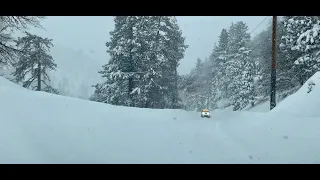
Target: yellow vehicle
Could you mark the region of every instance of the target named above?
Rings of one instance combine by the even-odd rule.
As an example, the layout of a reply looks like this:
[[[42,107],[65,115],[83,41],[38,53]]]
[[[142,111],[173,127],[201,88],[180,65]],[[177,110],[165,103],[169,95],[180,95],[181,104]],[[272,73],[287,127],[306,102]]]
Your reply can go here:
[[[201,117],[205,117],[210,118],[211,117],[210,113],[208,109],[203,109],[201,112]]]

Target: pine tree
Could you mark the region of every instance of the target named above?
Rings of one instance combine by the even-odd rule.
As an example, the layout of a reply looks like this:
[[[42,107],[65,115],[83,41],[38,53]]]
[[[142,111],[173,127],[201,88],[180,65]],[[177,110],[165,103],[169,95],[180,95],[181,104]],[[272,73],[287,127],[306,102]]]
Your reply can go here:
[[[165,99],[165,92],[167,87],[162,84],[162,80],[163,78],[162,74],[163,66],[169,66],[165,62],[167,61],[160,50],[164,49],[162,41],[164,40],[162,35],[163,31],[162,23],[164,16],[148,16],[150,17],[145,17],[145,21],[144,26],[146,34],[140,39],[146,41],[147,45],[146,57],[145,60],[141,66],[143,69],[143,77],[141,81],[141,85],[140,89],[141,93],[141,97],[139,99],[143,100],[143,107],[150,108],[165,108],[166,104]]]
[[[178,77],[177,68],[179,64],[179,60],[183,58],[184,52],[187,47],[184,43],[184,39],[177,23],[175,17],[165,16],[125,16],[125,17],[115,17],[115,30],[110,33],[112,37],[110,42],[107,43],[109,53],[111,58],[108,64],[104,66],[104,70],[100,72],[105,79],[105,82],[96,85],[96,93],[104,93],[101,95],[94,95],[95,99],[99,99],[104,102],[119,105],[127,105],[146,108],[176,108],[178,105],[178,86],[177,81]]]
[[[284,22],[285,32],[286,34],[282,37],[283,41],[280,45],[282,49],[289,51],[294,51],[290,53],[293,57],[292,56],[293,63],[296,68],[299,75],[300,83],[301,85],[310,77],[317,71],[320,69],[319,67],[320,61],[318,57],[319,47],[319,37],[318,35],[320,22],[316,16],[286,16]]]
[[[210,58],[212,63],[212,88],[211,92],[212,92],[211,100],[212,108],[216,109],[217,107],[217,102],[223,98],[226,98],[228,94],[228,88],[227,90],[229,79],[227,78],[229,78],[226,74],[225,70],[225,66],[227,62],[228,58],[228,33],[226,29],[223,29],[219,37],[219,40],[218,45],[214,47],[214,49]]]
[[[233,93],[231,96],[232,105],[234,110],[241,110],[246,107],[247,107],[250,102],[253,106],[254,100],[254,64],[249,55],[251,51],[244,47],[239,49],[239,53],[235,56],[236,60],[232,65],[234,65],[233,68],[238,69],[243,71],[237,71],[238,74],[235,75],[230,87]]]
[[[137,43],[137,41],[139,30],[137,27],[139,27],[139,22],[142,17],[130,16],[117,16],[114,18],[115,24],[115,29],[110,32],[111,38],[110,42],[107,42],[106,45],[108,49],[107,52],[110,54],[111,58],[107,64],[103,66],[103,70],[99,72],[105,80],[103,83],[97,84],[95,85],[96,89],[95,93],[102,93],[94,96],[100,98],[93,98],[99,101],[115,105],[136,106],[132,95],[134,92],[135,85],[134,82],[134,78],[136,75],[137,69],[136,69],[139,57],[140,57],[139,51],[141,44]]]
[[[228,83],[228,87],[226,89],[228,93],[226,98],[229,98],[231,94],[237,93],[235,89],[232,90],[230,87],[235,81],[234,82],[234,77],[239,74],[242,70],[241,67],[237,66],[238,62],[236,56],[239,56],[238,55],[240,48],[246,47],[250,41],[250,35],[251,34],[247,33],[248,29],[247,25],[244,22],[240,21],[236,23],[232,23],[228,31],[229,36],[228,37],[228,59],[226,60],[225,67],[226,65],[225,74],[226,78],[230,81],[226,82]]]
[[[230,93],[231,97],[230,97],[234,110],[240,110],[249,104],[250,100],[254,99],[248,94],[253,93],[253,74],[252,72],[254,67],[253,62],[249,56],[250,51],[248,48],[248,44],[250,41],[250,35],[251,34],[247,33],[248,29],[247,25],[241,21],[234,24],[232,24],[229,30],[229,46],[228,48],[229,52],[229,56],[228,60],[226,64],[227,68],[226,69],[226,75],[230,77],[231,81],[229,84],[228,90],[231,94]]]
[[[210,62],[207,58],[204,62],[199,58],[198,58],[196,63],[196,67],[192,69],[185,79],[185,84],[183,92],[184,92],[185,96],[185,104],[186,110],[196,111],[200,111],[205,108],[209,108],[211,99],[210,100],[211,88],[211,71],[212,67],[210,66]]]
[[[147,22],[145,24],[149,33],[147,35],[144,39],[148,39],[150,46],[149,59],[145,64],[147,73],[145,75],[144,81],[146,85],[144,88],[146,92],[147,90],[148,107],[169,108],[178,108],[178,93],[177,82],[178,76],[177,69],[179,62],[184,56],[184,52],[187,47],[184,43],[185,38],[182,37],[182,33],[180,29],[174,16],[152,16],[147,18]]]
[[[179,65],[179,61],[184,57],[184,52],[188,47],[185,43],[185,39],[182,35],[182,31],[180,29],[174,16],[164,16],[160,18],[160,34],[162,37],[160,42],[162,43],[162,53],[165,59],[165,60],[162,64],[162,70],[163,74],[162,75],[165,79],[163,80],[164,86],[167,85],[167,90],[165,93],[169,100],[168,104],[169,108],[179,108],[178,87],[178,74],[177,69]]]
[[[145,101],[145,107],[158,108],[178,108],[178,93],[177,82],[178,76],[177,69],[179,62],[184,56],[184,52],[187,47],[184,43],[184,39],[175,18],[171,16],[151,16],[147,17],[144,17],[144,21],[143,26],[145,29],[144,37],[139,38],[147,43],[144,61],[141,65],[143,68],[143,77],[141,78],[139,90],[141,92],[139,99]]]
[[[14,65],[16,68],[13,74],[16,78],[16,81],[19,82],[23,81],[23,86],[27,88],[33,85],[32,89],[36,89],[38,91],[46,91],[46,92],[58,94],[58,91],[49,85],[50,79],[47,73],[50,70],[54,70],[58,66],[54,62],[52,57],[49,53],[50,48],[53,47],[52,39],[45,38],[25,32],[26,36],[18,39],[16,42],[19,49],[22,53],[20,57],[18,62]],[[36,85],[33,84],[36,79],[37,81]],[[42,88],[43,84],[46,87]]]
[[[14,44],[14,40],[13,36],[14,32],[19,31],[23,31],[27,30],[29,26],[37,27],[41,27],[40,22],[45,17],[41,16],[0,16],[0,66],[10,65],[16,62],[16,58],[21,52],[12,44]]]
[[[246,31],[248,31],[248,26],[242,21],[240,21],[236,23],[232,23],[232,24],[229,29],[228,33],[229,33],[228,39],[228,43],[229,47],[228,46],[228,51],[231,56],[238,53],[239,49],[245,46],[247,46],[250,41],[250,34]]]

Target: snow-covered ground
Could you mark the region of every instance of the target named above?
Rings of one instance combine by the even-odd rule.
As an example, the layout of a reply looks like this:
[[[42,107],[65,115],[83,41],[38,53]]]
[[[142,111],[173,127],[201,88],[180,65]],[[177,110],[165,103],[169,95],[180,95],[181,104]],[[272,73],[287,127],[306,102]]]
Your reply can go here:
[[[316,73],[298,92],[282,102],[273,110],[269,112],[254,112],[246,111],[240,112],[220,111],[212,112],[212,119],[201,118],[199,113],[178,110],[161,110],[143,109],[113,106],[74,98],[27,90],[1,77],[0,78],[0,163],[7,163],[320,163],[320,112],[317,108],[320,104],[320,73]],[[307,94],[308,84],[311,79],[315,83],[311,92]]]

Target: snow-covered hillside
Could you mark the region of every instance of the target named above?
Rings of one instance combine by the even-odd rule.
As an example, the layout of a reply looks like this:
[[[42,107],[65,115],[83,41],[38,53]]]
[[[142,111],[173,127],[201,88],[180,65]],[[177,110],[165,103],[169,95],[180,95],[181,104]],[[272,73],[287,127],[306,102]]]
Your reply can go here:
[[[198,113],[179,110],[161,110],[143,109],[113,106],[74,98],[27,90],[5,79],[0,77],[0,163],[7,163],[320,163],[320,133],[318,129],[320,122],[320,114],[316,108],[320,101],[320,88],[318,88],[320,81],[320,74],[318,73],[311,78],[314,83],[312,91],[307,93],[305,88],[309,85],[303,86],[298,92],[282,102],[273,110],[267,113],[218,111],[212,113],[212,119],[202,119]],[[309,112],[304,112],[309,108]]]

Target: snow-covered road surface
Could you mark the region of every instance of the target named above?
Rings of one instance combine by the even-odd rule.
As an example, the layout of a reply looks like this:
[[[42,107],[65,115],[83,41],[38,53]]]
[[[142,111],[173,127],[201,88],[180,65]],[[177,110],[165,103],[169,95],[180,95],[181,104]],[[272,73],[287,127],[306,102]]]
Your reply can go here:
[[[266,113],[260,112],[244,112],[218,111],[211,112],[212,118],[201,118],[199,113],[180,110],[166,110],[142,109],[114,106],[67,97],[38,92],[29,91],[0,77],[0,163],[7,163],[320,163],[320,132],[318,128],[320,124],[320,119],[317,113],[296,115],[301,107],[297,106],[290,109],[296,112],[294,116],[287,111],[273,111]],[[316,98],[310,92],[309,97],[300,98],[294,97],[300,101],[309,100],[308,105],[317,104],[320,98]],[[283,102],[279,105],[279,109],[284,109],[287,103]],[[304,106],[308,102],[299,102]],[[290,103],[296,103],[293,98]],[[315,88],[314,93],[320,90]]]

